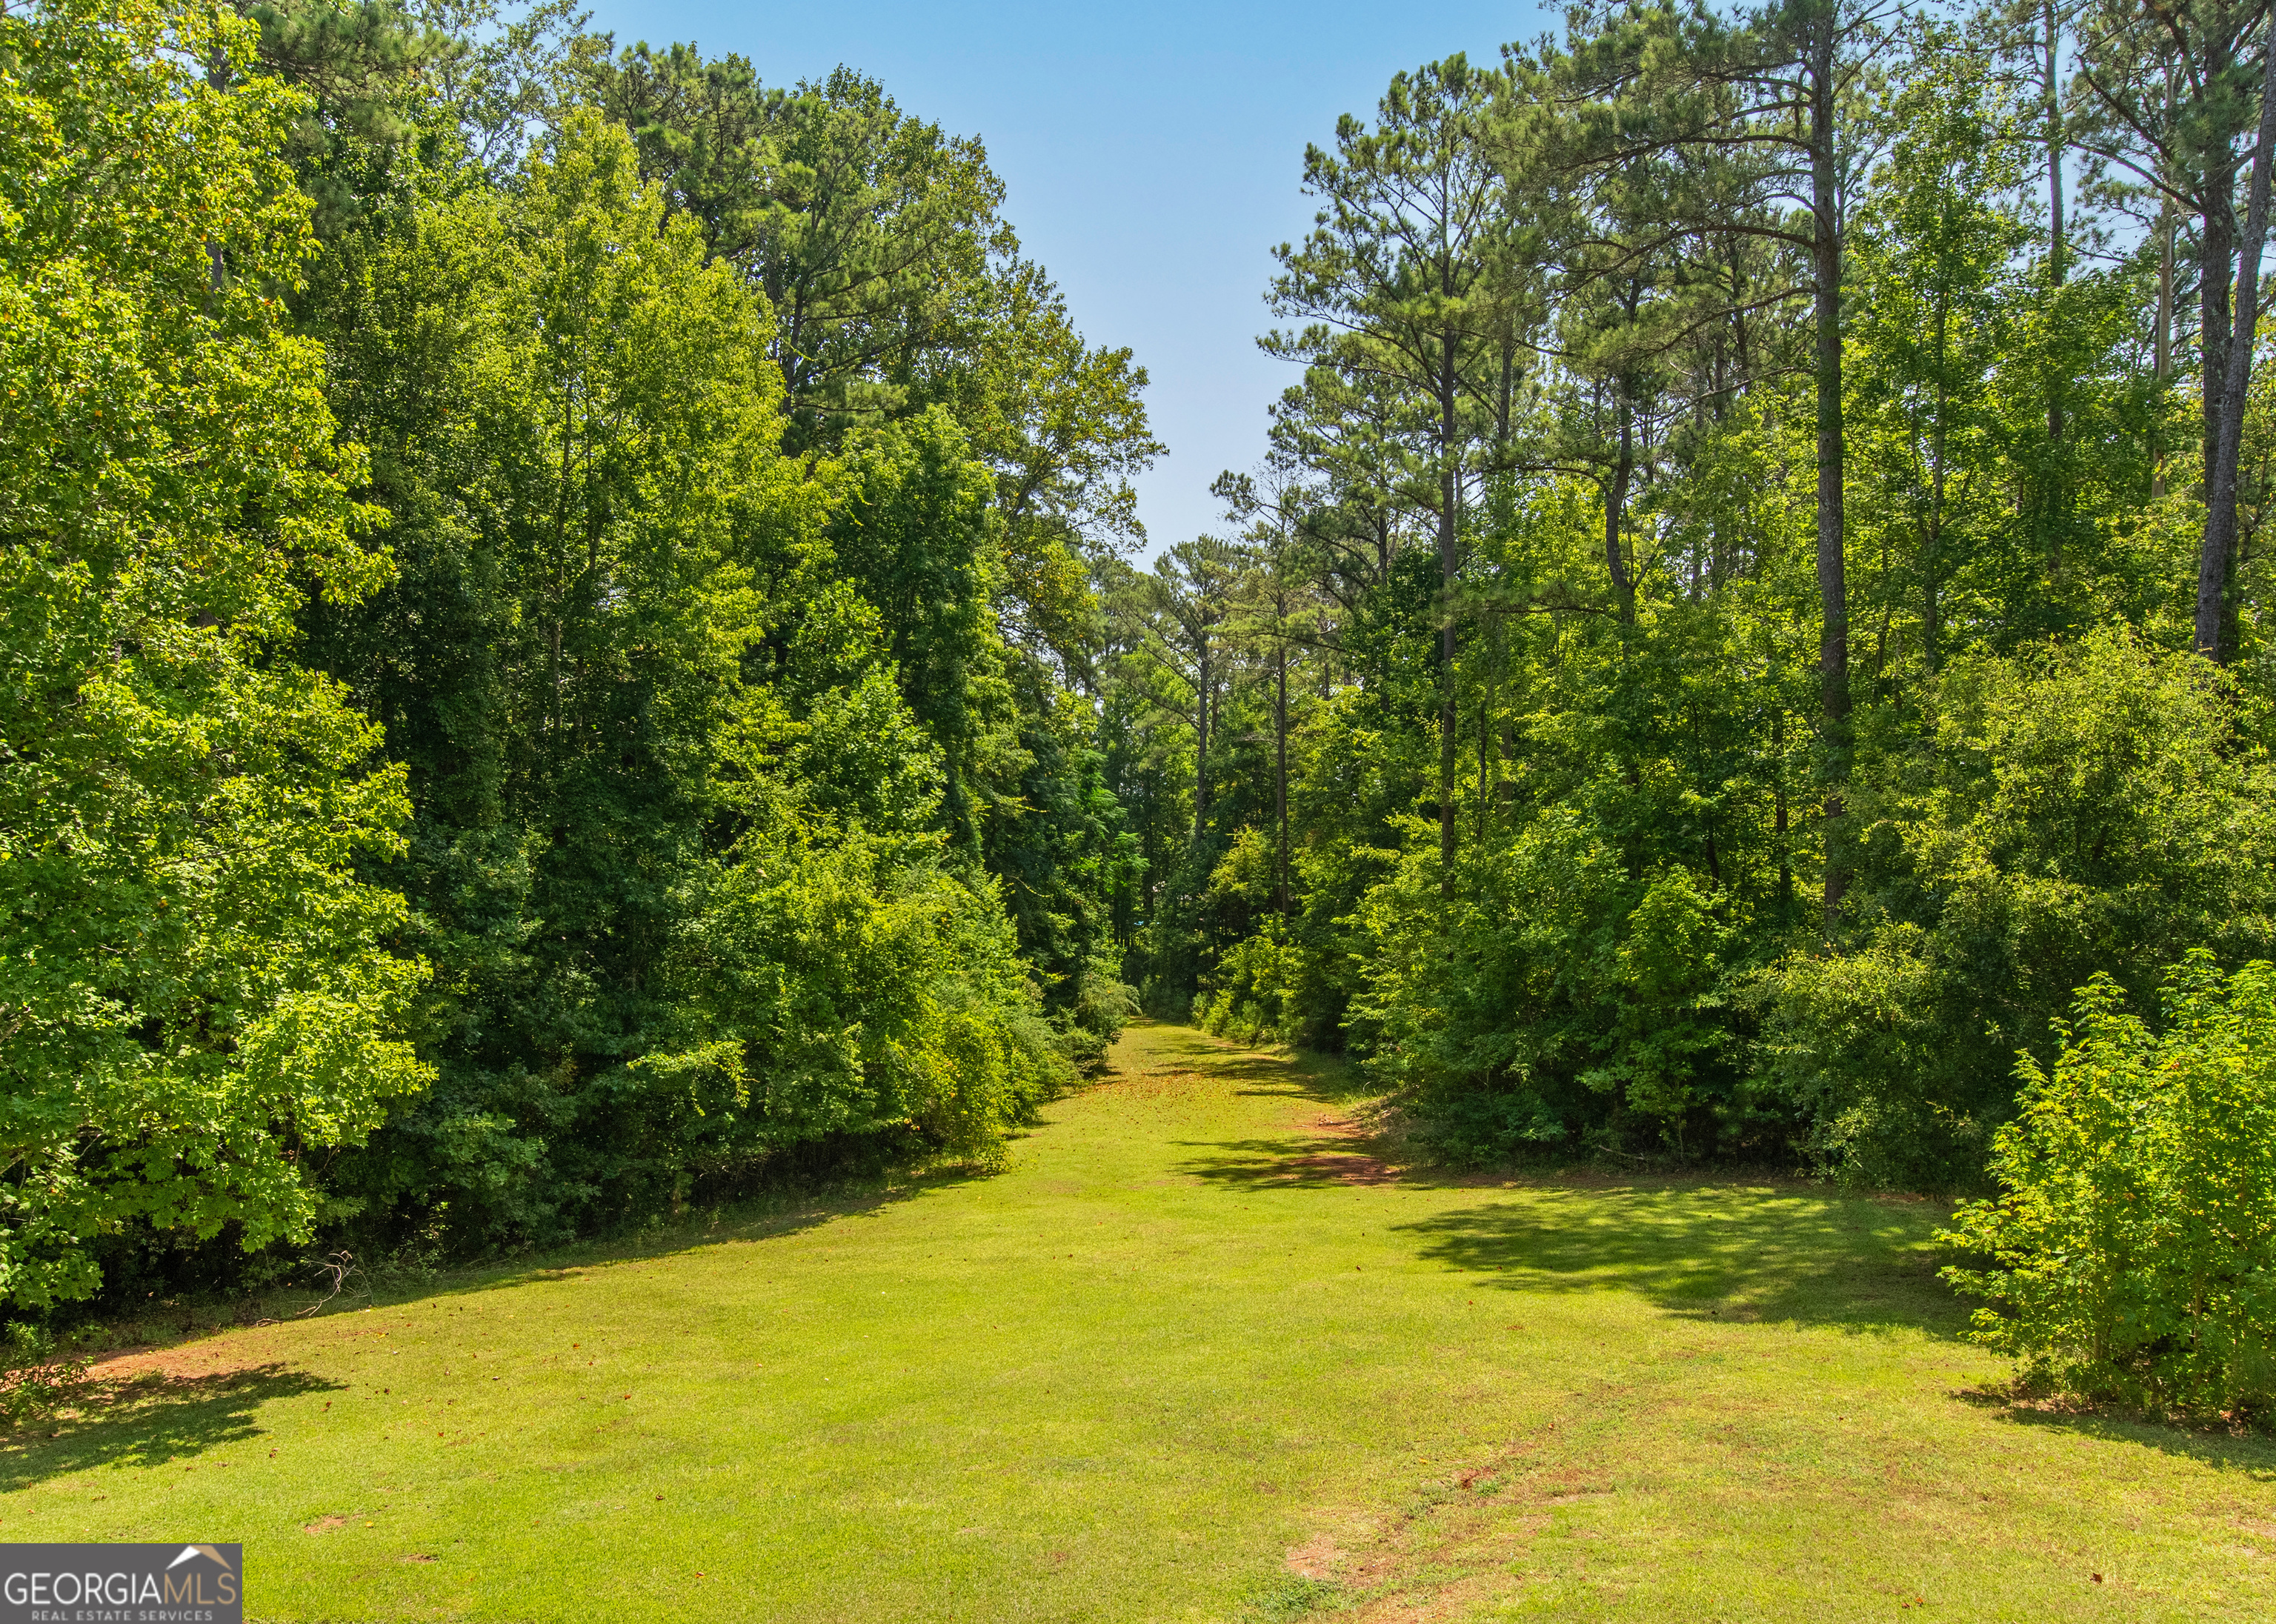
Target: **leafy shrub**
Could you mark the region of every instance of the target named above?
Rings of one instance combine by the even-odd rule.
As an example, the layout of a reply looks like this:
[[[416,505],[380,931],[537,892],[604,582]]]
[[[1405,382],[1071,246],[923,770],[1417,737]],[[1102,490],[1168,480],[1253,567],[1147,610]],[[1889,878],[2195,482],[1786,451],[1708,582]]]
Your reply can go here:
[[[1932,688],[1909,743],[1877,753],[1856,783],[1852,816],[1861,831],[1848,931],[1831,952],[1819,944],[1786,957],[1764,980],[1767,1081],[1809,1122],[1808,1147],[1828,1170],[1856,1183],[1965,1189],[1980,1180],[1990,1134],[2014,1112],[2013,1056],[2023,1050],[2051,1059],[2072,990],[2105,970],[2136,1004],[2147,1005],[2164,968],[2201,945],[2231,965],[2276,952],[2276,778],[2227,681],[2192,653],[2160,653],[2122,628],[2101,628],[2073,644],[2010,658],[1959,658]]]
[[[2023,1362],[2028,1377],[2074,1394],[2187,1415],[2269,1412],[2276,1396],[2276,967],[2258,960],[2226,977],[2201,949],[2170,971],[2164,992],[2167,1029],[2160,1036],[2125,1009],[2122,990],[2105,975],[2083,990],[2052,1073],[2023,1059],[2019,1116],[1992,1136],[1992,1169],[2006,1193],[1961,1208],[1945,1240],[1990,1257],[1991,1268],[1947,1268],[1946,1279],[1987,1304],[1974,1315],[1976,1339]]]
[[[1417,1106],[1423,1137],[1455,1160],[1486,1161],[1588,1138],[1688,1150],[1713,1143],[1718,1113],[1733,1090],[1729,1017],[1719,991],[1731,932],[1721,921],[1729,899],[1680,866],[1633,877],[1599,825],[1578,808],[1552,807],[1504,838],[1476,845],[1458,858],[1452,901],[1442,902],[1438,854],[1417,842],[1393,878],[1369,892],[1361,911],[1369,948],[1366,989],[1353,1008],[1380,1033],[1367,1066]]]
[[[1084,1076],[1095,1076],[1104,1065],[1106,1052],[1129,1020],[1139,1013],[1137,992],[1116,975],[1114,964],[1103,955],[1091,958],[1079,974],[1072,1001],[1052,1013],[1063,1051]]]
[[[676,1051],[654,1051],[639,1065],[683,1099],[677,1131],[700,1161],[752,1156],[834,1136],[909,1131],[928,1147],[985,1163],[1000,1159],[1002,1134],[1074,1077],[1063,1046],[1045,1017],[994,890],[927,861],[895,862],[890,841],[847,838],[830,845],[755,836],[732,862],[717,867],[667,968],[688,1044]]]
[[[360,866],[400,852],[410,808],[402,770],[374,763],[382,732],[338,685],[292,662],[293,618],[312,594],[348,613],[386,580],[388,561],[357,541],[370,515],[348,498],[363,471],[323,402],[322,347],[286,330],[286,301],[310,243],[307,206],[277,154],[305,105],[274,80],[211,84],[201,65],[249,57],[260,31],[225,7],[68,0],[0,15],[0,172],[8,178],[0,260],[0,1301],[32,1309],[87,1296],[102,1281],[99,1248],[132,1229],[257,1246],[307,1235],[322,1215],[310,1170],[373,1132],[391,1102],[424,1088],[431,1073],[407,1042],[408,1011],[428,972],[402,945],[411,913],[401,896],[365,881]]]
[[[1295,1012],[1294,976],[1298,956],[1282,921],[1268,920],[1257,934],[1240,940],[1220,957],[1213,978],[1215,985],[1196,1005],[1195,1018],[1205,1029],[1243,1043],[1278,1043],[1291,1041]]]
[[[7,1325],[4,1347],[0,1349],[0,1426],[12,1430],[54,1411],[77,1396],[85,1385],[93,1357],[83,1353],[64,1353],[53,1334],[42,1325],[20,1320]]]

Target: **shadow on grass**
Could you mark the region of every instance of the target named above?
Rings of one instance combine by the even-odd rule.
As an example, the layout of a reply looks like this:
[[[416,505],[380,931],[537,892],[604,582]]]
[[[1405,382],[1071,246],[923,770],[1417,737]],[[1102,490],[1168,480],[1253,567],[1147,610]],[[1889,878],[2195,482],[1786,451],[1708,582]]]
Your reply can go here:
[[[2099,1441],[2143,1446],[2217,1468],[2242,1472],[2258,1483],[2276,1482],[2276,1438],[2264,1434],[2194,1428],[2158,1417],[2119,1411],[2060,1406],[2025,1398],[2006,1385],[1997,1385],[1961,1391],[1952,1395],[1969,1406],[1994,1412],[2001,1420],[2015,1425],[2061,1431]]]
[[[1489,1286],[1516,1292],[1620,1289],[1641,1294],[1668,1312],[1706,1322],[1777,1321],[1864,1330],[1908,1327],[1954,1338],[1966,1327],[1966,1310],[1936,1276],[1937,1257],[1925,1247],[1936,1213],[1886,1201],[1698,1180],[1612,1184],[1537,1183],[1516,1187],[1506,1199],[1438,1213],[1394,1227],[1418,1239],[1420,1256],[1487,1278]]]
[[[1268,1051],[1241,1047],[1195,1028],[1144,1021],[1131,1024],[1161,1035],[1152,1045],[1152,1059],[1188,1061],[1196,1071],[1236,1083],[1235,1093],[1245,1096],[1300,1096],[1331,1104],[1372,1097],[1379,1092],[1355,1066],[1338,1057],[1302,1051]],[[1113,1068],[1101,1081],[1126,1080],[1134,1074]]]
[[[1256,1192],[1388,1185],[1436,1192],[1496,1185],[1498,1195],[1392,1226],[1416,1241],[1417,1256],[1484,1278],[1484,1287],[1514,1292],[1622,1290],[1641,1294],[1668,1312],[1708,1322],[1789,1321],[1861,1330],[1909,1327],[1955,1338],[1966,1325],[1966,1310],[1939,1279],[1929,1239],[1941,1211],[1924,1203],[1831,1194],[1742,1179],[1485,1179],[1399,1168],[1371,1154],[1367,1140],[1339,1135],[1293,1135],[1189,1146],[1214,1153],[1188,1159],[1180,1171],[1202,1181]]]
[[[26,1431],[40,1435],[0,1445],[0,1492],[31,1488],[46,1480],[100,1467],[147,1467],[182,1461],[224,1446],[249,1442],[263,1435],[256,1414],[264,1403],[315,1393],[344,1391],[345,1385],[278,1362],[205,1375],[180,1377],[153,1371],[112,1382],[99,1382],[61,1415],[27,1423]]]
[[[744,1201],[646,1230],[572,1242],[512,1260],[437,1269],[425,1279],[381,1281],[372,1300],[381,1307],[401,1307],[435,1299],[584,1278],[615,1267],[664,1261],[724,1244],[756,1241],[807,1231],[834,1221],[881,1215],[903,1203],[992,1175],[986,1170],[966,1166],[949,1166],[850,1188],[788,1190]]]
[[[1907,1327],[1954,1338],[1966,1327],[1966,1311],[1936,1275],[1938,1260],[1927,1242],[1943,1211],[1927,1202],[1834,1193],[1809,1184],[1738,1175],[1515,1176],[1398,1165],[1378,1142],[1347,1124],[1321,1124],[1308,1131],[1235,1140],[1187,1142],[1180,1172],[1202,1182],[1251,1192],[1392,1185],[1421,1190],[1477,1192],[1478,1201],[1393,1226],[1415,1241],[1418,1256],[1483,1278],[1485,1286],[1514,1292],[1622,1290],[1642,1294],[1669,1312],[1705,1322],[1786,1321],[1861,1330]],[[1198,1037],[1192,1045],[1198,1063],[1246,1092],[1337,1106],[1353,1098],[1294,1059],[1221,1050]]]
[[[146,1467],[186,1461],[218,1447],[251,1442],[264,1435],[257,1415],[262,1406],[279,1400],[345,1391],[345,1385],[279,1362],[184,1376],[153,1367],[115,1377],[98,1373],[64,1401],[57,1413],[19,1424],[12,1435],[0,1434],[0,1493],[27,1489],[50,1479],[100,1467]],[[305,1324],[373,1309],[387,1312],[445,1303],[453,1297],[542,1282],[577,1279],[619,1266],[661,1261],[723,1243],[758,1241],[883,1211],[904,1201],[984,1175],[970,1168],[945,1168],[867,1188],[778,1192],[656,1230],[570,1244],[521,1259],[379,1279],[368,1293],[342,1296]],[[173,1351],[220,1332],[246,1329],[249,1321],[198,1326],[193,1307],[187,1324],[138,1320],[114,1351],[133,1360],[163,1360]]]

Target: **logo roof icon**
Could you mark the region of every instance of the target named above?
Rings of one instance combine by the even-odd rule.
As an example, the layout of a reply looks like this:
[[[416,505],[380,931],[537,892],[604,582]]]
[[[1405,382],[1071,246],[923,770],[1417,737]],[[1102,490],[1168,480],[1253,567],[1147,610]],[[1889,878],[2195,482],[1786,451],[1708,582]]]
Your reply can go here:
[[[169,1571],[201,1555],[209,1558],[226,1571],[232,1571],[229,1563],[215,1545],[209,1544],[190,1544],[184,1547],[180,1552],[167,1567]]]

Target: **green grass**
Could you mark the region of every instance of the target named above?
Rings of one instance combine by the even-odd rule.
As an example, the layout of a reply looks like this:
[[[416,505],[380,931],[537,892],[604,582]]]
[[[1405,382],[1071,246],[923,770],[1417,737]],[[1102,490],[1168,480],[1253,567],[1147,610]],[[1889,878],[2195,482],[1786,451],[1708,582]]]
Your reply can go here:
[[[1400,1174],[1335,1128],[1334,1074],[1154,1026],[1127,1035],[1106,1084],[1054,1106],[999,1177],[921,1180],[889,1195],[440,1282],[381,1307],[211,1336],[144,1358],[172,1373],[0,1450],[0,1539],[243,1539],[252,1614],[263,1619],[888,1620],[1368,1619],[1851,1620],[1909,1613],[1971,1620],[2263,1620],[2276,1604],[2276,1447],[2114,1421],[2017,1411],[1985,1394],[2005,1372],[1956,1338],[1962,1314],[1932,1275],[1933,1207],[1756,1181],[1569,1178],[1504,1181]]]

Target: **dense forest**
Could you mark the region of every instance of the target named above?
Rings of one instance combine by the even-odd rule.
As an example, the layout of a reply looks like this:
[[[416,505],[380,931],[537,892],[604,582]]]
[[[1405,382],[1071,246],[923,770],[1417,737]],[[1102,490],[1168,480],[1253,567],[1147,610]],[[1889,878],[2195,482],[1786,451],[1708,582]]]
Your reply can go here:
[[[1155,454],[1129,354],[1085,345],[1044,269],[1022,257],[983,149],[912,116],[860,75],[770,87],[745,63],[590,37],[565,11],[163,4],[20,8],[0,19],[4,258],[4,853],[8,1158],[4,1289],[20,1305],[294,1264],[315,1236],[375,1257],[508,1251],[663,1216],[798,1158],[994,1157],[1007,1128],[1095,1059],[1127,1008],[1109,921],[1140,877],[1086,695],[1099,644],[1089,569],[1136,538],[1128,474]]]
[[[1537,1150],[1794,1165],[1871,1185],[1956,1191],[1982,1182],[1992,1133],[2014,1114],[2019,1054],[2052,1063],[2075,990],[2102,973],[2148,1013],[2168,968],[2198,949],[2230,968],[2271,952],[2272,810],[2260,542],[2271,437],[2266,373],[2250,369],[2266,197],[2262,8],[2022,7],[1944,19],[1882,6],[1793,4],[1734,19],[1653,5],[1573,12],[1567,31],[1483,70],[1456,57],[1396,78],[1372,121],[1349,118],[1303,161],[1317,229],[1279,250],[1266,347],[1302,368],[1273,410],[1269,466],[1224,480],[1225,535],[1173,545],[1147,571],[1107,565],[1118,684],[1107,699],[1165,767],[1124,801],[1146,850],[1151,906],[1133,969],[1155,1006],[1239,1036],[1347,1048],[1401,1096],[1446,1154],[1488,1160]]]
[[[2264,5],[1996,4],[1963,15],[1861,0],[1782,0],[1735,15],[1647,2],[1573,11],[1559,34],[1406,72],[1301,160],[1316,229],[1278,250],[1263,347],[1291,364],[1263,466],[1222,475],[1219,535],[1147,538],[1131,482],[1157,455],[1133,355],[1087,344],[1045,269],[1023,256],[987,155],[854,72],[778,87],[743,58],[595,36],[563,0],[507,14],[480,0],[44,0],[0,11],[0,889],[6,1150],[0,1288],[19,1310],[168,1282],[258,1280],[325,1245],[418,1260],[510,1252],[652,1221],[800,1170],[1000,1157],[1006,1134],[1090,1068],[1134,1010],[1352,1056],[1438,1156],[1724,1162],[1934,1193],[1984,1190],[2038,1154],[2019,1135],[2102,1041],[2140,1060],[2192,1019],[2255,1034],[2243,967],[2276,952],[2276,808],[2261,544],[2276,419],[2256,324],[2276,119]]]

